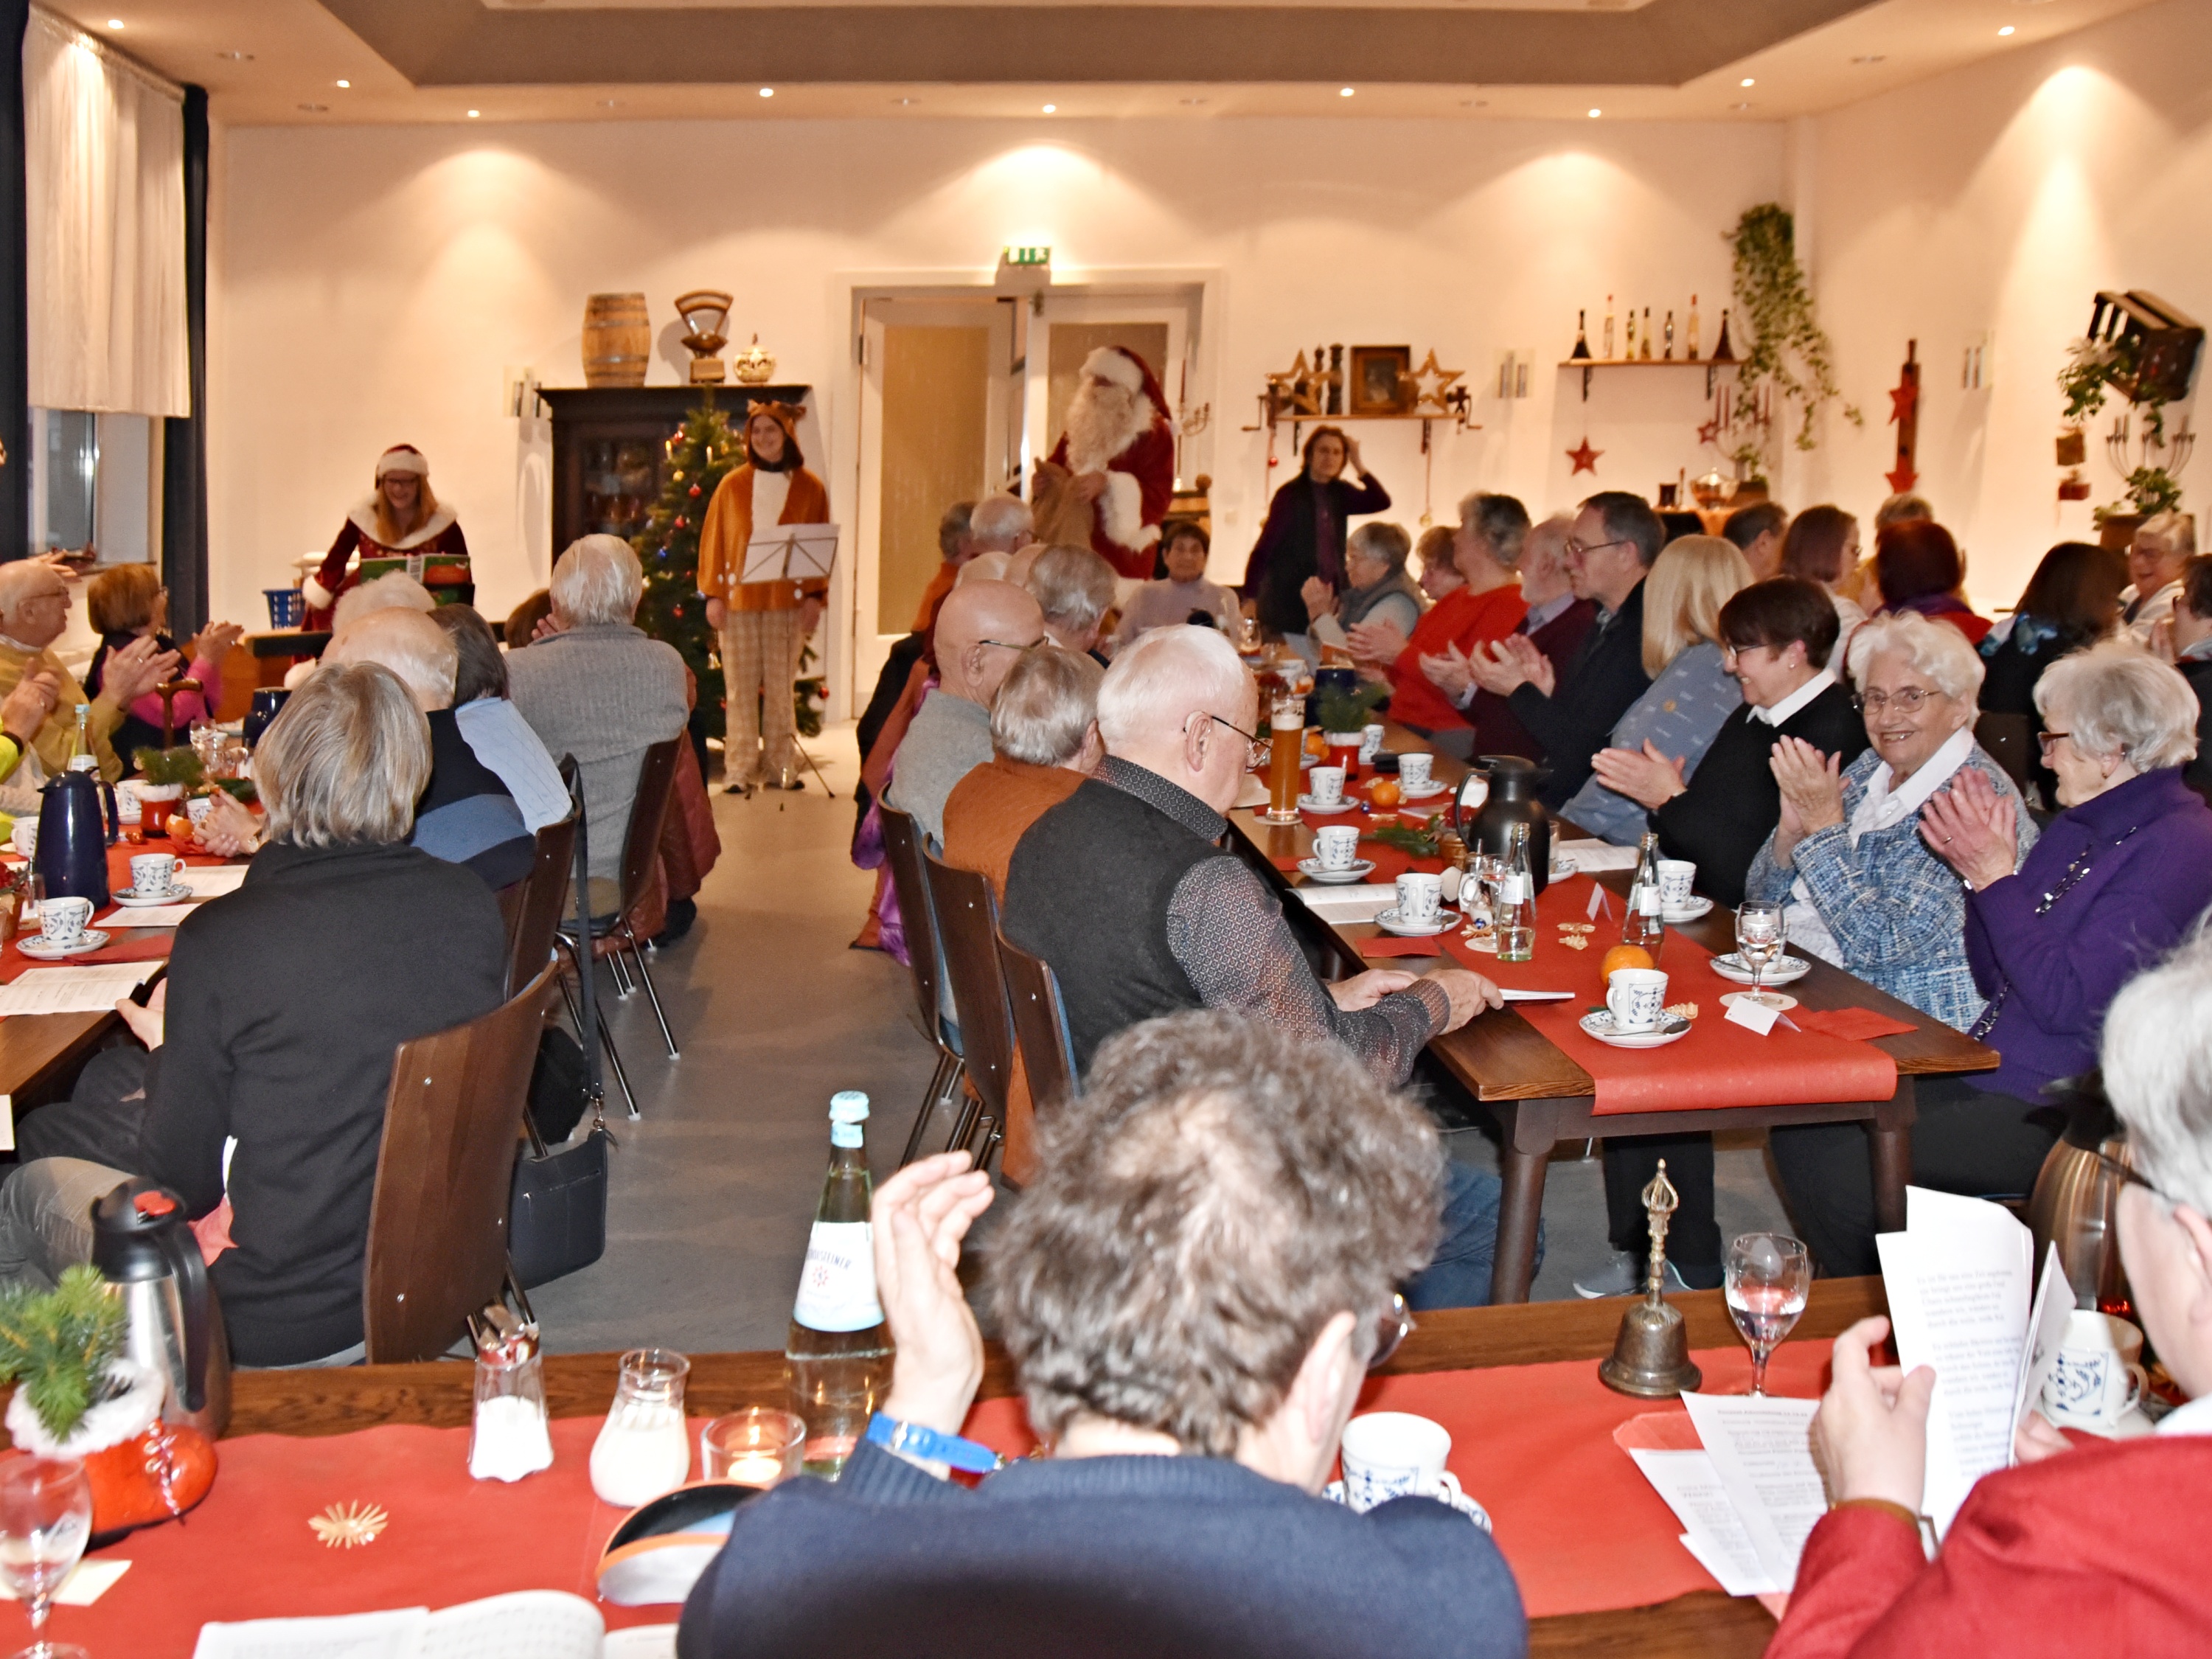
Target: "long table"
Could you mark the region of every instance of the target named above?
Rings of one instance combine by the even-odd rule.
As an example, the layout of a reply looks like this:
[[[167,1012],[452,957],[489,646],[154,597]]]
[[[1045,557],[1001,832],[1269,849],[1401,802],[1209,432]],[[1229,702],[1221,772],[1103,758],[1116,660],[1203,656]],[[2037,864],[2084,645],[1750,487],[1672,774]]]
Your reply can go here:
[[[1910,1032],[1874,1040],[1897,1061],[1899,1087],[1888,1100],[1598,1115],[1594,1109],[1595,1085],[1590,1076],[1511,1007],[1485,1012],[1459,1030],[1431,1040],[1428,1051],[1497,1121],[1502,1133],[1503,1197],[1492,1287],[1494,1303],[1526,1302],[1532,1280],[1547,1168],[1553,1148],[1562,1141],[1848,1121],[1868,1122],[1877,1218],[1885,1231],[1903,1228],[1916,1078],[1994,1070],[2000,1058],[1993,1050],[1838,968],[1813,958],[1809,973],[1790,986],[1790,994],[1811,1009],[1862,1006],[1914,1027]],[[1284,890],[1291,924],[1352,972],[1364,966],[1358,945],[1382,932],[1375,924],[1328,922],[1287,895],[1305,878],[1283,872],[1276,860],[1310,855],[1313,833],[1303,824],[1267,825],[1250,809],[1230,813],[1233,845],[1263,878]],[[1715,954],[1733,950],[1732,914],[1717,904],[1707,915],[1677,930]],[[1469,769],[1438,752],[1434,775],[1455,786]],[[1392,750],[1427,748],[1413,733],[1392,726],[1386,742]],[[1630,877],[1618,872],[1599,878],[1616,892],[1625,892]]]
[[[453,1428],[467,1425],[472,1408],[472,1366],[457,1361],[308,1370],[242,1372],[234,1378],[231,1434],[335,1435],[393,1424]],[[1594,1364],[1612,1351],[1623,1301],[1558,1303],[1427,1313],[1383,1372],[1389,1376],[1580,1360]],[[1756,1601],[1731,1599],[1716,1590],[1688,1594],[1656,1606],[1539,1619],[1532,1625],[1532,1652],[1545,1656],[1606,1656],[1633,1652],[1650,1659],[1751,1659],[1765,1649],[1774,1623]],[[778,1352],[691,1355],[686,1409],[699,1417],[783,1399],[783,1358]],[[604,1414],[611,1400],[617,1355],[551,1355],[544,1361],[550,1411],[557,1418]],[[1887,1310],[1881,1281],[1870,1279],[1819,1280],[1791,1340],[1830,1338],[1861,1317]],[[1669,1297],[1685,1316],[1692,1347],[1726,1346],[1740,1342],[1718,1292],[1694,1292]],[[1004,1352],[988,1344],[981,1398],[1015,1393],[1015,1374]],[[437,1585],[424,1584],[420,1595],[430,1605],[441,1605]]]

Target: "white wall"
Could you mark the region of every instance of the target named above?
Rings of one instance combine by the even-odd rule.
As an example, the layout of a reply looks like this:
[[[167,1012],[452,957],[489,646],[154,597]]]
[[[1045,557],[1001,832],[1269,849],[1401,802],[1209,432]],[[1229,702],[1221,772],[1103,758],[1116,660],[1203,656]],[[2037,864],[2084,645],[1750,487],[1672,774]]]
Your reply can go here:
[[[1716,459],[1695,442],[1704,410],[1702,375],[1601,376],[1585,410],[1576,377],[1553,367],[1571,348],[1576,308],[1618,302],[1681,311],[1698,290],[1710,345],[1729,278],[1723,233],[1743,208],[1783,192],[1784,131],[1778,125],[1218,121],[1053,123],[1039,120],[234,129],[220,149],[211,330],[211,512],[217,611],[258,621],[260,587],[284,580],[297,554],[325,546],[384,447],[410,441],[430,456],[437,493],[457,504],[478,562],[482,605],[495,615],[544,579],[519,493],[530,441],[498,412],[503,365],[532,364],[547,385],[577,385],[583,297],[598,289],[644,289],[663,325],[680,290],[720,285],[738,294],[732,334],[759,333],[785,379],[814,383],[831,434],[852,430],[840,404],[854,397],[846,319],[829,299],[833,273],[937,272],[947,282],[987,273],[1005,242],[1050,242],[1062,282],[1091,267],[1218,272],[1214,384],[1193,390],[1215,413],[1192,470],[1214,474],[1218,575],[1238,574],[1269,491],[1296,468],[1266,470],[1263,437],[1245,434],[1264,375],[1316,341],[1408,344],[1468,374],[1484,431],[1438,438],[1432,480],[1437,517],[1474,486],[1510,489],[1540,513],[1605,486],[1643,489]],[[1422,510],[1418,425],[1358,428],[1368,459],[1412,528]],[[1518,346],[1535,356],[1534,396],[1508,408],[1489,395],[1498,351]],[[826,469],[837,512],[850,518],[855,463],[848,443]],[[1603,453],[1595,475],[1571,479],[1565,452],[1586,434]]]
[[[1807,124],[1817,295],[1846,392],[1868,412],[1863,431],[1830,418],[1823,447],[1799,471],[1792,507],[1825,497],[1865,514],[1887,492],[1895,435],[1884,423],[1908,338],[1917,337],[1924,373],[1919,441],[1920,488],[1969,550],[1969,588],[1981,609],[2011,605],[2041,555],[2057,539],[2093,536],[2088,503],[2058,503],[2053,448],[2062,402],[2054,383],[2068,342],[2085,331],[2095,290],[2148,289],[2203,322],[2212,315],[2212,9],[2197,0],[2172,0],[2048,44],[1921,83]],[[2088,471],[2100,502],[2118,498],[2118,476],[2105,463],[2101,439],[2113,410],[2094,422]],[[1986,331],[1993,341],[1984,391],[1960,390],[1961,350]],[[2212,455],[2200,455],[2182,477],[2189,507],[2199,508]]]

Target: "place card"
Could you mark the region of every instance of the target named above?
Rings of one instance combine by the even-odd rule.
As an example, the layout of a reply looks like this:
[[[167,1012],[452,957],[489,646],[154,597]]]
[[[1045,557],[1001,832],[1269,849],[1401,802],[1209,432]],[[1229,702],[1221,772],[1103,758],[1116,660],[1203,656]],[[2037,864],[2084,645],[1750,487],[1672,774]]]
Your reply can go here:
[[[1745,997],[1729,1000],[1724,1018],[1727,1021],[1746,1028],[1762,1036],[1768,1036],[1782,1015],[1782,1011]]]
[[[89,1607],[97,1601],[128,1570],[132,1563],[127,1559],[82,1559],[64,1581],[54,1596],[55,1604],[71,1607]],[[0,1584],[0,1599],[13,1601],[21,1599],[3,1584]]]

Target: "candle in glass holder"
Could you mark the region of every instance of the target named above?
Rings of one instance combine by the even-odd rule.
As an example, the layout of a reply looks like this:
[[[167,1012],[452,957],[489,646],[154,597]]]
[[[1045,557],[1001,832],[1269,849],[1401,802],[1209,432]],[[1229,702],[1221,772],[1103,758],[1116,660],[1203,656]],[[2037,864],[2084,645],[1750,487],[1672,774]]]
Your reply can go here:
[[[804,1421],[789,1412],[754,1406],[716,1419],[703,1426],[700,1435],[702,1473],[705,1478],[765,1489],[801,1472],[805,1433]]]

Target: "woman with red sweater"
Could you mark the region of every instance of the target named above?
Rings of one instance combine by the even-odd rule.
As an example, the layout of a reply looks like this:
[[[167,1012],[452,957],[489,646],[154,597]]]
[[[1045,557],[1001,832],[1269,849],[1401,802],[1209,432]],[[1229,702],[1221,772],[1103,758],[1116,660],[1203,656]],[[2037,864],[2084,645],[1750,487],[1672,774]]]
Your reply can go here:
[[[1835,1342],[1832,1384],[1818,1415],[1817,1433],[1837,1504],[1808,1537],[1790,1604],[1766,1659],[1889,1659],[1893,1656],[2204,1653],[2212,1641],[2212,937],[2201,933],[2166,963],[2135,979],[2111,1006],[2100,1049],[2106,1089],[2130,1137],[2135,1161],[2118,1203],[2118,1242],[2148,1343],[2190,1401],[2139,1439],[2070,1440],[2033,1414],[2016,1443],[2017,1467],[1984,1477],[1966,1499],[1934,1561],[1925,1559],[1919,1525],[1933,1370],[1871,1367],[1868,1350],[1886,1334],[1886,1320],[1863,1321]]]

